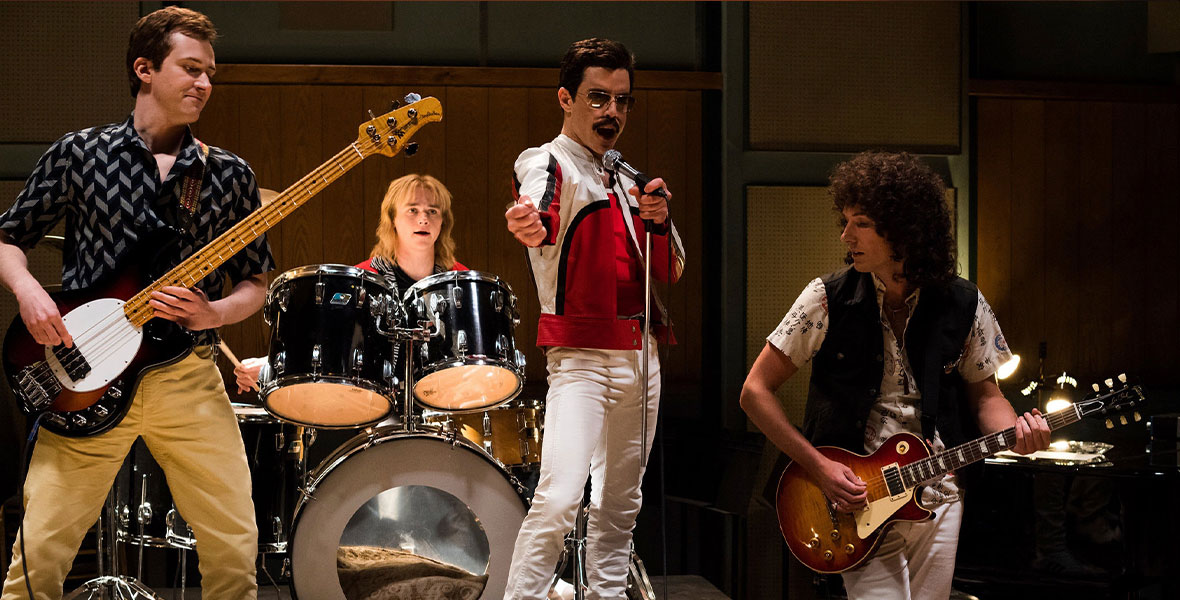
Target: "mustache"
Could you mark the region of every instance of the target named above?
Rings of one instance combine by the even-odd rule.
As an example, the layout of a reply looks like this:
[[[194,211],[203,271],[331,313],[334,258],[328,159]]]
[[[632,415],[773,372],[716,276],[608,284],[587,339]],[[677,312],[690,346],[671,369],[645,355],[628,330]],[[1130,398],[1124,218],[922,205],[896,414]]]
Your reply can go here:
[[[594,127],[611,126],[619,130],[620,126],[618,119],[611,117],[604,117],[599,119],[594,122]]]

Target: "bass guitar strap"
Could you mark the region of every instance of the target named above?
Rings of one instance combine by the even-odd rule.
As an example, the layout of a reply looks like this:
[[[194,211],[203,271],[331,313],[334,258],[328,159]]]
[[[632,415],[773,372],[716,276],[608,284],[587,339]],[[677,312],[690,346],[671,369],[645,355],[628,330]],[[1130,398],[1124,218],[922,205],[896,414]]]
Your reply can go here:
[[[210,147],[199,140],[194,140],[200,145],[201,159],[197,161],[185,176],[182,185],[182,190],[179,199],[178,224],[181,231],[189,232],[199,201],[200,192],[206,168]]]

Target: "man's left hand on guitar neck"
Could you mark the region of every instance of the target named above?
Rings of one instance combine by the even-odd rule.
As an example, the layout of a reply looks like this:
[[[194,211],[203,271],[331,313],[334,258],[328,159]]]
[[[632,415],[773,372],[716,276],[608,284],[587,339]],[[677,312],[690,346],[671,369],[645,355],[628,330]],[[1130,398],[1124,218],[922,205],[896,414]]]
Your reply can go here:
[[[224,324],[222,317],[214,305],[202,291],[195,288],[191,289],[175,286],[166,286],[153,293],[150,305],[155,311],[155,316],[177,323],[192,331],[197,331],[217,328]]]

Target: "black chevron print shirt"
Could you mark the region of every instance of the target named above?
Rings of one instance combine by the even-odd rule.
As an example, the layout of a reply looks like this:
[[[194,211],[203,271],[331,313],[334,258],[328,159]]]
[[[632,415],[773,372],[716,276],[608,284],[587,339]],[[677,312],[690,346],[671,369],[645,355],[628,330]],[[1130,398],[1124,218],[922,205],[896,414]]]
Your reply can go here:
[[[156,253],[162,253],[153,271],[156,276],[193,254],[261,205],[254,173],[243,159],[222,149],[210,147],[198,205],[188,230],[169,237],[177,241],[169,249],[136,247],[147,234],[178,223],[179,200],[185,175],[202,156],[199,145],[189,132],[167,180],[161,183],[156,161],[128,117],[126,121],[67,134],[52,145],[43,156],[13,205],[0,218],[0,227],[19,247],[31,248],[64,217],[66,222],[62,283],[65,290],[86,288],[122,265],[132,251],[141,262]],[[211,299],[221,299],[225,276],[235,283],[274,268],[273,258],[264,234],[196,285]]]

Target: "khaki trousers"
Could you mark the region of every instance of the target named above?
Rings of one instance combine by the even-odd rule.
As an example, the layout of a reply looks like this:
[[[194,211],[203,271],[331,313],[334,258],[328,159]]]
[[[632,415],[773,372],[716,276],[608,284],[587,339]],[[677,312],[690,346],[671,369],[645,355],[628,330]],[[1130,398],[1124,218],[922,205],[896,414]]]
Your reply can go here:
[[[98,436],[69,439],[43,430],[35,446],[24,491],[25,513],[22,532],[28,556],[21,556],[19,538],[12,551],[13,559],[3,589],[2,600],[28,599],[21,563],[27,564],[29,580],[37,600],[59,600],[63,594],[63,583],[88,529],[95,523],[116,475],[135,439],[141,437],[163,470],[175,504],[195,532],[204,600],[239,600],[256,598],[257,531],[251,494],[251,478],[237,421],[208,346],[202,346],[174,365],[152,370],[142,378],[128,413],[118,426]]]

